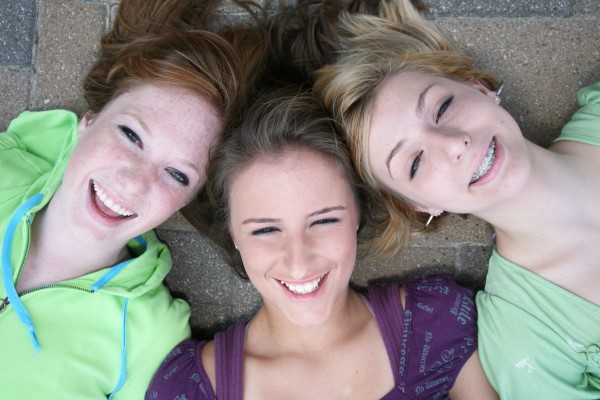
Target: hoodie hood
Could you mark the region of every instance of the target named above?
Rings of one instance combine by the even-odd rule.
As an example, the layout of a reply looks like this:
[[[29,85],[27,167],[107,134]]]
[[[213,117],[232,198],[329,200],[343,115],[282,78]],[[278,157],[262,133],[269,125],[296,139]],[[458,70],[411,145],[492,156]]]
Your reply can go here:
[[[41,195],[41,199],[23,213],[23,221],[31,222],[36,212],[46,206],[60,185],[69,158],[78,141],[78,118],[74,113],[63,110],[53,110],[38,112],[25,112],[11,122],[5,134],[0,135],[0,167],[6,166],[10,173],[3,176],[0,188],[0,234],[6,238],[6,231],[10,215],[22,205],[34,197]],[[172,266],[171,256],[165,244],[159,241],[154,232],[150,231],[129,242],[128,249],[132,258],[127,266],[123,268],[98,290],[122,297],[135,298],[160,285]],[[15,230],[11,257],[13,268],[13,281],[17,278],[21,266],[24,260],[28,239],[28,227],[26,223],[21,223]],[[90,274],[61,283],[88,289],[102,278],[112,267],[108,267]]]

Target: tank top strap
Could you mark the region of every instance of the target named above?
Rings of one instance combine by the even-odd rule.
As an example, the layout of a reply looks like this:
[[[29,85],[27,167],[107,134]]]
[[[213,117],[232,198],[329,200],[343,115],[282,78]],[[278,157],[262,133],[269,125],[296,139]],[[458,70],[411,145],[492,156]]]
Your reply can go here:
[[[374,314],[381,332],[393,372],[399,370],[399,361],[401,357],[402,348],[402,340],[404,313],[399,295],[399,289],[398,284],[377,285],[371,286],[368,288],[370,308]],[[393,378],[398,379],[395,373]]]
[[[215,350],[216,397],[220,400],[242,400],[243,388],[243,357],[246,328],[246,323],[242,322],[229,328],[225,332],[221,332],[216,335],[214,340]]]

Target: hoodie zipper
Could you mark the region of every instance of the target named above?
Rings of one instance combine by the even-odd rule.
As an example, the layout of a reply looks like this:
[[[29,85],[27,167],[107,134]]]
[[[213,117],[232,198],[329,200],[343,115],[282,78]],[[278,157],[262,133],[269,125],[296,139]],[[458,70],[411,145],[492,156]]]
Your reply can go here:
[[[57,283],[58,284],[53,284],[45,285],[38,287],[26,290],[17,294],[21,297],[24,295],[32,293],[39,290],[51,288],[62,288],[73,289],[89,293],[93,293],[93,290],[70,285]],[[15,282],[15,287],[17,286],[24,268],[25,263],[27,259],[30,247],[31,229],[31,217],[27,217],[26,221],[27,225],[28,233],[28,240],[24,259],[16,279]],[[0,315],[7,309],[10,304],[8,297],[0,300]]]
[[[21,265],[21,267],[17,276],[14,283],[14,287],[16,288],[20,280],[23,269],[25,264],[27,260],[30,247],[31,235],[31,216],[26,216],[27,232],[27,244],[24,259]],[[8,296],[2,300],[2,305],[0,305],[0,314],[7,308],[10,303]],[[17,293],[20,297],[21,293]]]
[[[46,285],[34,288],[18,293],[19,297],[44,289],[55,288],[71,289],[76,290],[83,292],[90,293],[94,293],[94,291],[90,289],[83,288],[71,285],[61,284],[49,284],[51,285]],[[0,300],[0,315],[7,309],[10,304],[8,297]]]

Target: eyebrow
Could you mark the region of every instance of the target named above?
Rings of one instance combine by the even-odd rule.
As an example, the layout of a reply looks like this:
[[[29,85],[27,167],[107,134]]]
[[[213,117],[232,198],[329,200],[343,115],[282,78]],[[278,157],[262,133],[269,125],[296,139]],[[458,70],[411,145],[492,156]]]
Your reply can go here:
[[[327,213],[327,212],[334,211],[345,210],[346,208],[342,206],[335,206],[333,207],[327,207],[320,210],[318,210],[308,215],[308,217],[311,217]]]
[[[126,112],[122,113],[138,122],[144,131],[149,137],[154,137],[153,133],[147,124],[140,118],[136,114]],[[192,162],[188,160],[183,159],[179,160],[179,161],[186,165],[194,171],[198,176],[202,176],[200,169]]]
[[[422,113],[424,105],[425,98],[428,92],[435,84],[431,84],[424,89],[419,96],[418,103],[417,101],[416,111],[418,114]]]
[[[278,222],[282,221],[280,219],[268,218],[251,218],[244,220],[241,225],[245,225],[251,223],[267,223]]]
[[[390,168],[390,163],[393,157],[397,154],[404,144],[406,142],[401,138],[396,144],[389,154],[386,160],[386,165],[389,175],[392,176]],[[428,92],[435,84],[435,83],[426,87],[420,94],[417,102],[416,111],[417,114],[421,114],[423,110],[424,106],[425,98]]]
[[[405,141],[404,139],[400,139],[391,151],[388,156],[386,160],[386,164],[389,175],[392,176],[392,174],[390,168],[390,163],[392,159],[399,151],[402,147],[404,145]]]
[[[127,112],[123,112],[122,114],[131,118],[135,120],[150,137],[154,136],[153,135],[152,131],[150,130],[148,125],[139,117],[135,114]]]
[[[250,218],[243,221],[241,225],[246,225],[252,223],[274,223],[281,222],[281,219],[273,218]],[[331,211],[345,210],[347,207],[339,206],[334,206],[332,207],[328,207],[321,209],[309,214],[307,217],[313,217],[319,215],[325,214]]]

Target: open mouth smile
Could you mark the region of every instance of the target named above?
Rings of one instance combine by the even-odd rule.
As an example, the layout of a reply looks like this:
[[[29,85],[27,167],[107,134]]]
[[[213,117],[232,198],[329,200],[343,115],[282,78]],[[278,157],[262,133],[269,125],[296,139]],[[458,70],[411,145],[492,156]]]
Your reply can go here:
[[[291,292],[297,295],[306,295],[315,292],[320,286],[323,281],[324,275],[311,281],[303,283],[291,283],[281,280],[280,279],[280,283],[284,286]]]
[[[481,163],[473,175],[470,181],[471,185],[476,182],[487,174],[493,165],[496,155],[495,148],[496,150],[496,142],[493,138],[489,145],[487,152],[483,158]]]
[[[91,190],[92,199],[98,210],[101,214],[109,218],[114,218],[123,219],[131,217],[137,214],[133,211],[132,211],[126,207],[118,204],[112,199],[108,195],[99,185],[92,181],[92,192]]]

